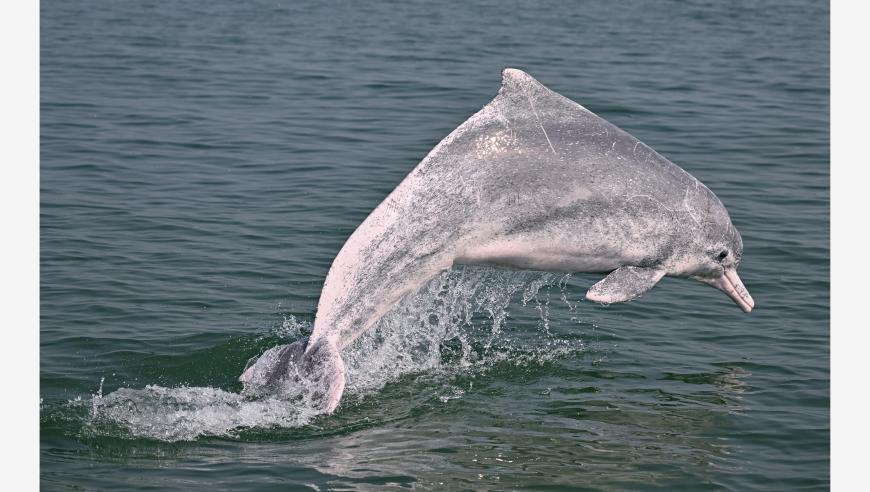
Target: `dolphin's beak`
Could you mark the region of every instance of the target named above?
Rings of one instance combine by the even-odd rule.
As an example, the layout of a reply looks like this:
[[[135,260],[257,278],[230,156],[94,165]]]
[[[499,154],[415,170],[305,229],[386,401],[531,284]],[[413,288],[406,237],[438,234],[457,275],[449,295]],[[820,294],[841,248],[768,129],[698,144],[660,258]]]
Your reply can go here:
[[[723,276],[713,279],[705,279],[704,281],[722,291],[732,298],[735,302],[744,312],[748,313],[754,308],[755,304],[753,299],[738,276],[735,267],[729,267],[724,270]]]

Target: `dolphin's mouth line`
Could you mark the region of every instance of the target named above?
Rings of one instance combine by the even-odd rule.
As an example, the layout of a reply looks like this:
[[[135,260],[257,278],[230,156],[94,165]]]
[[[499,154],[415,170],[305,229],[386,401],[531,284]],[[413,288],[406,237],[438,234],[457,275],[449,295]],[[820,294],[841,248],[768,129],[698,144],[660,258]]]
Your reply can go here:
[[[753,299],[737,274],[736,269],[732,268],[725,268],[723,273],[720,277],[707,281],[713,286],[727,294],[744,312],[748,313],[754,308],[755,304]]]

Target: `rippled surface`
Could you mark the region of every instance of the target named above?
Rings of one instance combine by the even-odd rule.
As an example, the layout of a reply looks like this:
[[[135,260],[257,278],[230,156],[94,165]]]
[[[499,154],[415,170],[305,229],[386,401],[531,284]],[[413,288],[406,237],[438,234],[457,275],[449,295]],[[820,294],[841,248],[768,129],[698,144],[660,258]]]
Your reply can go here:
[[[132,489],[307,487],[314,489],[482,488],[815,490],[828,488],[829,466],[828,11],[818,2],[688,3],[625,2],[569,6],[553,2],[406,2],[391,4],[236,2],[46,2],[42,3],[41,181],[41,471],[43,488]],[[438,141],[495,95],[503,66],[522,67],[545,84],[628,131],[700,179],[724,201],[745,242],[741,275],[759,306],[746,316],[721,293],[688,280],[667,279],[636,303],[603,307],[580,300],[596,275],[556,276],[472,268],[451,271],[405,302],[347,352],[350,393],[335,416],[317,416],[286,402],[242,397],[236,379],[250,357],[309,333],[325,271],[349,234]]]

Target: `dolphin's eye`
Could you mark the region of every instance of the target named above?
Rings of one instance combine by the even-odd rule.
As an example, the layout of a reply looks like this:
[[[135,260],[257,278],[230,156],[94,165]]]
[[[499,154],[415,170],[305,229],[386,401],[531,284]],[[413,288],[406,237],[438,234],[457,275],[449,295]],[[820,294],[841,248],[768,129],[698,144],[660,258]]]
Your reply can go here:
[[[720,261],[724,260],[728,255],[728,252],[724,250],[718,254],[717,259]]]

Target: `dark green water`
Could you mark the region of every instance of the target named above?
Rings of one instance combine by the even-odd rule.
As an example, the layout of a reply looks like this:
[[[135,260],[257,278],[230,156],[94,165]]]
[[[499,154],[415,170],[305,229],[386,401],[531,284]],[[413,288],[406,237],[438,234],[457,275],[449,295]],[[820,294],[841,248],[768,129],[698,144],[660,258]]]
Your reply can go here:
[[[360,489],[817,490],[829,487],[829,260],[828,7],[823,2],[512,2],[286,2],[41,2],[41,478],[44,489]],[[452,271],[409,299],[344,354],[350,368],[349,391],[335,416],[314,416],[286,401],[242,399],[236,379],[250,357],[310,332],[320,288],[330,263],[349,234],[439,140],[495,96],[503,66],[522,67],[542,82],[632,133],[704,182],[726,205],[746,244],[740,273],[758,306],[746,316],[722,293],[688,280],[667,279],[636,303],[601,307],[581,300],[598,275],[557,276],[471,268]]]

